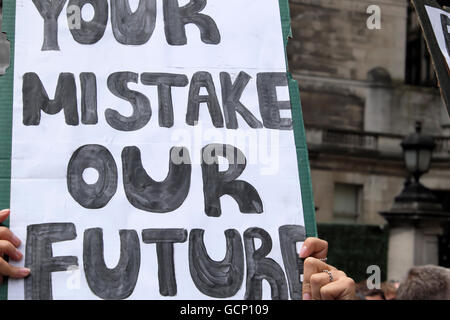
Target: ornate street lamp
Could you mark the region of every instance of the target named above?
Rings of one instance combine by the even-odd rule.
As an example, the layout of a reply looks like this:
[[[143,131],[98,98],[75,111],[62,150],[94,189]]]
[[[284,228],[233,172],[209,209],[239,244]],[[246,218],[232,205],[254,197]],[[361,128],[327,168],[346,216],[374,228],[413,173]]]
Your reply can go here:
[[[399,279],[405,275],[408,269],[414,265],[438,264],[438,238],[443,232],[442,225],[450,219],[450,214],[443,211],[443,207],[430,190],[420,183],[420,177],[430,169],[432,155],[435,145],[433,138],[422,134],[421,125],[418,121],[416,125],[416,132],[406,137],[401,144],[403,151],[405,164],[409,174],[405,182],[402,192],[396,197],[391,210],[379,213],[388,221],[390,230],[388,256],[388,278]]]
[[[385,212],[381,214],[388,220],[393,219],[404,218],[408,216],[413,217],[431,217],[436,215],[441,216],[444,212],[441,204],[436,198],[430,190],[420,183],[420,177],[430,169],[432,156],[433,151],[436,145],[434,141],[433,137],[422,134],[422,127],[420,122],[416,122],[416,132],[406,137],[401,143],[405,164],[409,174],[401,194],[395,198],[394,204],[390,212]],[[415,179],[412,182],[411,176]]]
[[[432,153],[436,145],[432,137],[421,134],[422,128],[421,122],[416,122],[416,132],[406,137],[401,144],[403,151],[405,163],[407,169],[414,178],[416,183],[419,183],[420,176],[429,171],[431,163]]]

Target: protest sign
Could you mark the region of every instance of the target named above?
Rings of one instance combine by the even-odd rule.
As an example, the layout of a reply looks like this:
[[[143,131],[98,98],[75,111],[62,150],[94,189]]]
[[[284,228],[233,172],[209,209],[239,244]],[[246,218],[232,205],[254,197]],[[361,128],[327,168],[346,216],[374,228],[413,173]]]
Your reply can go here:
[[[450,63],[450,14],[441,8],[435,0],[411,0],[418,15],[419,20],[433,63],[439,83],[442,98],[450,114],[450,73],[449,69]]]
[[[22,240],[23,260],[13,264],[31,268],[31,275],[24,280],[10,279],[3,289],[9,299],[301,299],[302,262],[297,258],[298,247],[307,236],[316,234],[308,159],[297,84],[287,72],[285,46],[290,31],[288,0],[162,0],[127,1],[123,0],[35,0],[5,2],[3,30],[11,41],[12,63],[5,76],[0,79],[2,123],[2,206],[11,208],[9,227]]]

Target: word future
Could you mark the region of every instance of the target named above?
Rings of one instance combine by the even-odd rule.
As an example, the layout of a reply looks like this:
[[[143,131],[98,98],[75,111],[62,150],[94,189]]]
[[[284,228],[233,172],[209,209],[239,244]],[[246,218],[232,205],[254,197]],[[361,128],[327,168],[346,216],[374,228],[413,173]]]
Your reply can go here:
[[[296,243],[306,240],[304,226],[287,225],[279,227],[279,240],[287,277],[279,264],[268,256],[272,249],[272,240],[268,232],[260,228],[250,228],[245,231],[242,239],[240,233],[234,229],[225,230],[226,244],[226,255],[222,261],[214,261],[209,257],[203,238],[205,229],[191,229],[189,236],[189,268],[192,280],[199,291],[208,296],[216,298],[232,298],[241,289],[244,279],[244,267],[246,263],[246,289],[245,298],[251,300],[262,300],[262,281],[266,280],[271,287],[272,299],[288,300],[288,287],[292,299],[300,300],[302,291],[300,277],[303,272],[303,265],[296,251]],[[132,294],[136,285],[140,269],[141,259],[140,241],[136,230],[119,230],[121,246],[119,262],[115,268],[109,269],[105,264],[104,253],[103,230],[99,228],[85,229],[83,241],[83,265],[88,285],[94,294],[103,299],[125,299]],[[74,240],[77,236],[76,227],[71,223],[52,223],[48,224],[31,225],[27,227],[26,255],[25,266],[32,270],[31,276],[25,278],[25,299],[30,300],[52,299],[52,272],[63,271],[78,265],[78,256],[64,256],[54,257],[52,251],[52,243]],[[174,244],[187,242],[188,231],[184,229],[144,229],[142,233],[142,241],[146,244],[155,244],[157,254],[159,289],[161,296],[175,296],[177,292],[177,284],[175,275]],[[257,248],[256,240],[260,241],[261,245]]]

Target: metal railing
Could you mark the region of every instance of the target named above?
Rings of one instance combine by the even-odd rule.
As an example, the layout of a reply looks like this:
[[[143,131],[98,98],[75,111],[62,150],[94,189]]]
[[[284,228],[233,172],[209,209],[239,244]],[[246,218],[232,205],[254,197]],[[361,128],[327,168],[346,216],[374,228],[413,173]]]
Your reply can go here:
[[[404,137],[400,135],[367,132],[326,128],[306,127],[306,136],[308,145],[314,148],[323,148],[334,149],[351,150],[365,152],[376,152],[389,155],[401,156],[402,150],[400,145]],[[450,137],[435,137],[436,147],[433,156],[439,158],[450,158]]]
[[[364,149],[369,150],[378,150],[378,136],[374,134],[369,134],[361,132],[357,132],[325,129],[327,130],[323,130],[322,142],[336,145],[347,146],[351,147]]]

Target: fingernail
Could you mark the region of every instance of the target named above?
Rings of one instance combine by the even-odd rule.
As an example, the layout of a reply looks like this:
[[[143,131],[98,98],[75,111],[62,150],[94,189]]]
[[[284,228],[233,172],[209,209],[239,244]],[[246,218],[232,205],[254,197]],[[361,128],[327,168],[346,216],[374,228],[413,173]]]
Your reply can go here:
[[[9,214],[10,210],[9,209],[5,209],[0,211],[0,215],[2,215]]]
[[[301,250],[300,251],[300,257],[301,257],[306,254],[307,248],[306,246],[302,246]]]
[[[22,276],[26,276],[30,274],[31,270],[28,268],[19,268],[19,274]]]
[[[21,243],[21,241],[17,236],[13,235],[12,236],[12,242],[17,246],[19,246]]]
[[[311,300],[311,297],[309,293],[305,293],[303,296],[303,300]]]
[[[23,257],[22,253],[18,250],[16,250],[15,255],[17,260],[19,260]]]

